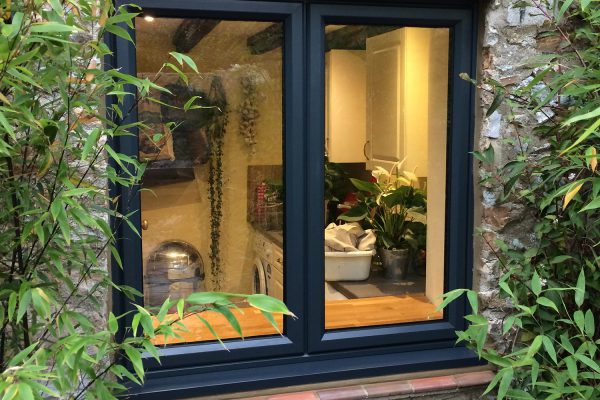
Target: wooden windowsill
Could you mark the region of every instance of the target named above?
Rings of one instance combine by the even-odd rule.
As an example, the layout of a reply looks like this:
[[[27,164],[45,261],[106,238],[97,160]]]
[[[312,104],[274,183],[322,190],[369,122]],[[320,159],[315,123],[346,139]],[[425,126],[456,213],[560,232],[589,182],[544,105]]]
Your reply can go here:
[[[325,321],[326,329],[337,329],[396,324],[442,319],[442,311],[437,311],[424,295],[416,295],[388,296],[356,299],[327,301],[325,307]],[[232,309],[232,311],[238,320],[245,337],[252,337],[279,334],[258,310],[250,308]],[[166,344],[186,343],[216,340],[204,323],[194,316],[190,316],[183,321],[187,330],[176,330],[182,339],[170,338]],[[202,317],[209,323],[222,340],[239,338],[239,334],[234,330],[223,316],[215,312],[202,312]],[[281,332],[283,330],[283,319],[281,315],[275,315],[275,320]],[[164,338],[159,337],[153,342],[157,344],[165,344]]]

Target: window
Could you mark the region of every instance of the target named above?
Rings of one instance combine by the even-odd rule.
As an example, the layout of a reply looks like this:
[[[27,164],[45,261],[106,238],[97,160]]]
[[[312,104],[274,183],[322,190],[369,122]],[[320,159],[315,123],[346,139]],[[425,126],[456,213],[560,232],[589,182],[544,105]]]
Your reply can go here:
[[[137,117],[149,123],[134,137],[119,137],[114,144],[119,151],[146,159],[148,171],[131,204],[119,204],[120,212],[132,213],[141,237],[128,226],[119,226],[120,256],[127,268],[113,270],[116,280],[140,290],[147,305],[205,290],[265,293],[283,299],[298,318],[280,318],[280,336],[261,315],[239,311],[245,341],[216,316],[209,316],[229,349],[225,352],[198,321],[187,321],[183,340],[165,343],[160,365],[148,358],[148,382],[136,392],[144,398],[180,397],[223,392],[475,364],[479,362],[469,350],[455,346],[455,330],[463,328],[467,303],[458,301],[442,312],[435,311],[441,292],[470,285],[472,242],[472,86],[458,77],[459,72],[473,73],[474,8],[457,0],[453,7],[406,7],[395,3],[380,7],[358,0],[346,5],[306,2],[235,0],[140,0],[143,13],[136,21],[136,45],[113,36],[114,62],[129,73],[153,76],[172,50],[190,55],[201,72],[184,71],[186,79],[167,74],[161,78],[179,105],[191,100],[204,108],[181,113],[159,104],[140,104]],[[134,307],[117,292],[112,299],[118,313]],[[389,231],[382,224],[384,216],[401,228]]]
[[[325,328],[330,329],[392,324],[442,319],[442,312],[436,310],[444,288],[444,261],[447,111],[449,30],[445,28],[432,28],[366,25],[325,25],[326,158],[325,173]]]
[[[194,18],[136,18],[136,54],[138,75],[155,79],[172,93],[161,93],[161,103],[148,101],[138,107],[139,118],[150,123],[139,134],[139,157],[148,162],[141,197],[143,278],[145,305],[158,307],[168,298],[179,299],[208,289],[233,293],[263,293],[284,300],[283,229],[284,213],[282,97],[282,23]],[[183,321],[187,328],[176,331],[183,339],[171,339],[171,343],[215,340],[214,336],[204,323],[209,322],[221,339],[240,338],[224,316],[214,312],[207,312],[200,316],[192,316]],[[243,308],[232,311],[242,326],[244,337],[278,334],[268,320],[256,309]],[[185,52],[197,63],[200,73],[185,71],[185,81],[175,72],[160,71],[171,51]],[[193,100],[200,108],[183,111],[183,105]],[[283,331],[283,321],[279,314],[276,322]],[[158,142],[152,139],[156,132],[162,133]],[[181,108],[166,107],[171,103]]]

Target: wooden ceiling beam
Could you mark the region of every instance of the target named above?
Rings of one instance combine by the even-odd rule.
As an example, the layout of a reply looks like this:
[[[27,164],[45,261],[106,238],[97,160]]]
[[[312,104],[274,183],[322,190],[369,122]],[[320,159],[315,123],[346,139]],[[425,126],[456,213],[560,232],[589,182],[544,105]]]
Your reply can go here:
[[[282,46],[283,42],[283,24],[279,23],[274,23],[261,31],[247,38],[247,45],[251,54],[258,55],[266,53]]]
[[[375,36],[398,29],[398,27],[390,26],[364,25],[351,25],[332,31],[326,34],[326,51],[335,49],[350,50],[366,50],[366,42],[367,38]]]
[[[385,33],[399,28],[392,26],[379,26],[373,25],[369,26],[361,25],[350,25],[330,32],[326,34],[326,52],[333,49],[354,50],[366,50],[366,39],[370,37]],[[282,46],[283,42],[283,27],[281,23],[276,23],[269,26],[263,30],[247,38],[247,45],[251,54],[258,55],[266,53]]]
[[[187,53],[190,51],[206,36],[219,24],[220,20],[208,19],[200,19],[194,18],[192,19],[185,19],[177,28],[172,38],[172,42],[175,46],[176,51],[182,53]]]

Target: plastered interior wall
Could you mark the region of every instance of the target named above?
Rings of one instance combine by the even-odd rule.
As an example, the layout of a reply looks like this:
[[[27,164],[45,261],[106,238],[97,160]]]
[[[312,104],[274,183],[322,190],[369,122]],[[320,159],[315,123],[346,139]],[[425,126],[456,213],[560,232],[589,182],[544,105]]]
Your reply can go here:
[[[223,194],[223,214],[221,230],[221,254],[222,264],[221,291],[251,293],[254,233],[253,229],[247,221],[247,165],[270,165],[282,163],[282,80],[281,47],[261,55],[251,55],[246,44],[247,36],[263,29],[271,23],[223,21],[187,54],[199,65],[200,76],[190,73],[190,85],[206,86],[206,75],[217,74],[222,77],[229,107],[229,121],[226,127],[223,162],[224,175]],[[143,256],[145,261],[153,250],[164,240],[184,240],[196,247],[202,256],[207,276],[205,283],[210,290],[210,204],[208,198],[208,164],[195,167],[196,180],[151,187],[152,191],[142,192],[142,218],[148,220],[149,229],[143,232]],[[170,40],[174,29],[182,21],[177,19],[146,21],[138,19],[137,26],[138,72],[156,72],[165,60],[169,59],[168,52],[176,50]],[[258,91],[263,94],[258,99],[257,139],[256,152],[253,156],[238,129],[240,96],[241,92],[240,79],[248,71],[259,75]]]
[[[428,145],[430,141],[429,118],[428,119],[430,90],[429,71],[431,66],[430,51],[432,29],[426,28],[404,28],[405,35],[404,90],[404,102],[400,105],[404,123],[404,144],[407,150],[405,155],[406,159],[402,168],[415,173],[418,177],[428,177]]]
[[[445,211],[446,199],[446,160],[447,138],[448,76],[448,64],[449,32],[445,29],[431,29],[430,34],[430,45],[428,49],[428,73],[427,77],[429,94],[427,119],[429,136],[429,141],[427,149],[427,170],[429,171],[427,183],[427,197],[428,201],[427,214],[427,226],[426,291],[426,295],[430,301],[437,305],[441,302],[441,295],[444,290]]]

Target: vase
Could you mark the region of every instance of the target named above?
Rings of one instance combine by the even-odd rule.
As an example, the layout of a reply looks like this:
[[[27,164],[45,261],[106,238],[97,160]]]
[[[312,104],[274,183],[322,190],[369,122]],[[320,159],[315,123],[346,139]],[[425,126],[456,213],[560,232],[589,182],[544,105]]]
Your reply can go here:
[[[396,281],[406,279],[410,262],[410,249],[391,249],[379,248],[378,250],[385,273],[386,278]]]

